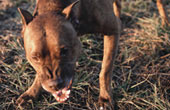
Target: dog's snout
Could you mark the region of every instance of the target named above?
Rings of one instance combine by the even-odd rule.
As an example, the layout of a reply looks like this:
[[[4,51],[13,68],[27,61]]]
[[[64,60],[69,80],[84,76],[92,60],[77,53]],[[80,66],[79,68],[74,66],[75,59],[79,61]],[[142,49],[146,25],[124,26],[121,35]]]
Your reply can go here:
[[[62,88],[63,84],[63,82],[62,78],[61,78],[59,73],[59,69],[52,70],[51,68],[46,66],[45,69],[46,67],[46,73],[48,76],[48,87],[54,90],[58,90]]]
[[[51,79],[56,80],[58,76],[58,69],[54,70],[50,69],[52,68],[46,67],[45,66],[48,77],[49,75],[49,79]]]
[[[48,85],[51,89],[57,90],[61,89],[63,84],[63,80],[60,78],[57,79],[49,82]]]
[[[47,67],[47,71],[49,78],[53,79],[51,78],[53,78],[53,74],[50,68]]]

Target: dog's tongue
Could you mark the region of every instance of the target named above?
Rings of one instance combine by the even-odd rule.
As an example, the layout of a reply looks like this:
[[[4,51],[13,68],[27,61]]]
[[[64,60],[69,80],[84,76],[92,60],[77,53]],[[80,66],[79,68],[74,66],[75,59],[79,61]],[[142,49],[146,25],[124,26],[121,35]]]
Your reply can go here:
[[[69,97],[70,93],[70,90],[65,88],[61,90],[60,90],[55,93],[52,94],[58,102],[62,103],[66,101]]]

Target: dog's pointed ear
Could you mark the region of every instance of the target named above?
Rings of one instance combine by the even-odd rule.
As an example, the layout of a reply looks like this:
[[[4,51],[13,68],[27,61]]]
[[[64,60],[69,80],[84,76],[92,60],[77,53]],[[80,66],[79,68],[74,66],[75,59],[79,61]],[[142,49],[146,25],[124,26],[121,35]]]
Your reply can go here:
[[[71,17],[72,10],[74,6],[78,3],[79,3],[79,0],[78,0],[74,2],[65,8],[62,12],[64,15],[65,13],[65,18],[68,19]]]
[[[18,8],[18,10],[21,16],[22,20],[24,26],[29,25],[27,24],[33,20],[33,16],[31,15],[32,14],[27,11],[20,8]]]

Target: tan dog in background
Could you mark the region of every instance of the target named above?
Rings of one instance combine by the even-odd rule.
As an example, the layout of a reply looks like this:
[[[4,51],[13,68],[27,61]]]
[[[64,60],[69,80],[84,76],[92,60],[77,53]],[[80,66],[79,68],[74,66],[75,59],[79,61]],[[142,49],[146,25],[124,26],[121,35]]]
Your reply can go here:
[[[165,7],[164,4],[165,0],[156,0],[158,10],[162,20],[162,26],[165,26],[170,25],[170,21],[169,21],[167,13],[165,8],[163,7]],[[115,8],[114,9],[115,15],[120,18],[121,14],[121,0],[115,0],[114,5]]]

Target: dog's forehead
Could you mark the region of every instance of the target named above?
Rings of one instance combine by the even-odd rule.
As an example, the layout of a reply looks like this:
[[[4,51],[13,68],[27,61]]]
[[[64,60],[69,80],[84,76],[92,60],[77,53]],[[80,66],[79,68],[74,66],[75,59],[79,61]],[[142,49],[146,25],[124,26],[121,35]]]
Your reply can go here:
[[[48,19],[48,16],[46,19],[42,18],[41,19],[39,18],[36,19],[27,26],[24,33],[24,40],[30,40],[26,42],[28,42],[32,44],[33,45],[37,46],[38,43],[40,46],[45,44],[51,47],[57,48],[56,47],[60,48],[62,45],[69,46],[73,45],[74,40],[76,36],[76,33],[72,25],[67,21],[61,17],[57,18],[52,17]]]

